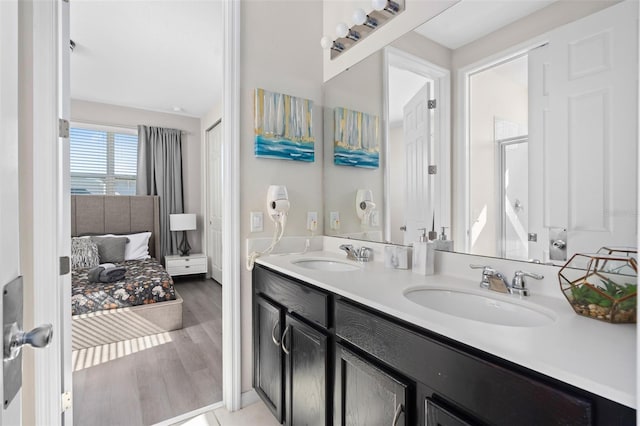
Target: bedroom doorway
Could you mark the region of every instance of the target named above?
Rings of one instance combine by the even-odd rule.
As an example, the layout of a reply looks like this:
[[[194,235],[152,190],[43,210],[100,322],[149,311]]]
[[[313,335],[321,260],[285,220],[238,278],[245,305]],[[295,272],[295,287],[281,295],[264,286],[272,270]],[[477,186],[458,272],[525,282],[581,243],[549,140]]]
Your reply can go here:
[[[166,267],[173,280],[175,291],[182,299],[182,328],[159,332],[152,329],[147,335],[75,349],[73,356],[74,424],[123,424],[132,425],[165,424],[178,421],[181,416],[191,415],[220,406],[223,398],[222,331],[221,242],[215,254],[210,248],[208,234],[209,210],[208,189],[209,173],[207,142],[216,138],[221,146],[221,92],[210,93],[203,82],[180,73],[192,70],[210,80],[216,75],[222,87],[222,74],[207,67],[212,64],[213,53],[203,64],[192,64],[191,59],[204,57],[201,40],[223,40],[222,9],[215,19],[204,9],[219,2],[172,2],[80,2],[71,4],[71,38],[74,42],[71,57],[71,129],[76,124],[105,135],[104,164],[115,180],[123,179],[124,166],[118,166],[127,156],[118,154],[118,141],[124,140],[120,133],[135,132],[138,124],[182,130],[182,166],[185,213],[196,214],[197,230],[189,231],[188,239],[192,246],[189,270]],[[87,175],[82,187],[76,188],[75,196],[79,198],[109,185],[98,185],[100,177]],[[206,263],[208,273],[195,275],[184,273]],[[154,67],[150,62],[162,50],[166,63]],[[104,29],[116,20],[123,25],[115,34]],[[146,96],[140,96],[129,80],[141,87],[146,84]],[[126,322],[101,324],[105,328],[132,326]],[[125,63],[126,72],[115,72],[111,65]],[[198,28],[217,29],[215,35],[198,32]],[[164,35],[188,25],[190,31]],[[219,207],[214,217],[221,223],[223,209]],[[217,168],[220,175],[223,161],[219,150]],[[136,63],[136,56],[144,56],[149,64]],[[111,213],[125,218],[122,209],[112,209]],[[143,73],[141,80],[138,71],[154,68],[153,74]],[[99,153],[92,151],[89,159],[98,161]],[[219,225],[218,242],[225,233]],[[198,39],[185,43],[187,35]],[[134,214],[124,223],[134,223]],[[137,55],[130,55],[132,48],[137,48]],[[135,165],[135,154],[128,153]],[[116,189],[117,195],[124,195],[124,191]],[[122,36],[127,43],[117,42]],[[222,192],[218,179],[218,195]]]

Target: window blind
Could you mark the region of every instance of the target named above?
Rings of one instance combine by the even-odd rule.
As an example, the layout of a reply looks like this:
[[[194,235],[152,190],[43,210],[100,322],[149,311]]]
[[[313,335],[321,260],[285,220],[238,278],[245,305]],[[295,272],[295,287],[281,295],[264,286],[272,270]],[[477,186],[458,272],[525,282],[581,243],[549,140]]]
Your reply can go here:
[[[135,195],[137,162],[137,135],[112,131],[74,127],[70,128],[70,158],[71,194],[77,194]]]

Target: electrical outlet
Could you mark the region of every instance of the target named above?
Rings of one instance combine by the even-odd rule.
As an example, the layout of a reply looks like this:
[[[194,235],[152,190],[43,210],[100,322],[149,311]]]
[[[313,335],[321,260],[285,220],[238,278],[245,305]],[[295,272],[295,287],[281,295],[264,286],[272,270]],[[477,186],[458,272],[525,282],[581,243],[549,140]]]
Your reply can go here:
[[[371,225],[372,227],[376,227],[380,226],[379,219],[379,211],[377,210],[372,210],[370,214],[370,219]]]
[[[307,223],[306,227],[308,231],[314,232],[317,230],[318,222],[318,216],[317,212],[308,212],[307,215]]]
[[[250,232],[259,232],[263,231],[263,213],[261,212],[251,212],[250,215]]]
[[[340,223],[339,212],[333,211],[335,212],[330,212],[330,228],[333,230],[339,230],[340,228]]]

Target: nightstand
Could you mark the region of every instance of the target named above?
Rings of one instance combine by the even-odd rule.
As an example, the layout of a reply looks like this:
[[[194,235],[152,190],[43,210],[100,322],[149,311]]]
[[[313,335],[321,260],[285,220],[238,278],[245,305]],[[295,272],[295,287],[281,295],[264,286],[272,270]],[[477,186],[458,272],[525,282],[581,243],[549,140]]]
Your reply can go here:
[[[165,257],[166,269],[170,276],[175,276],[197,274],[206,274],[207,270],[207,255],[200,253],[195,253],[187,256],[171,255]]]

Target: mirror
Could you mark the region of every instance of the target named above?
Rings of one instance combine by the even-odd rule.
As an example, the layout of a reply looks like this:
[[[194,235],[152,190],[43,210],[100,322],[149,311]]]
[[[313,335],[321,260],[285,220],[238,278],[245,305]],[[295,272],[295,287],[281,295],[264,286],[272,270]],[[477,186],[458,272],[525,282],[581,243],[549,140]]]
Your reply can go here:
[[[636,246],[637,237],[637,50],[637,3],[577,2],[569,8],[561,2],[522,2],[462,1],[324,84],[324,234],[405,245],[417,240],[419,229],[439,233],[442,226],[455,251],[520,260],[562,264],[575,252],[592,252],[603,246]],[[379,125],[363,132],[362,118],[346,126],[356,135],[358,146],[379,153],[379,167],[344,166],[334,159],[334,147],[339,141],[347,122],[336,111],[349,111]],[[360,216],[355,196],[361,190],[367,190],[375,207]]]

